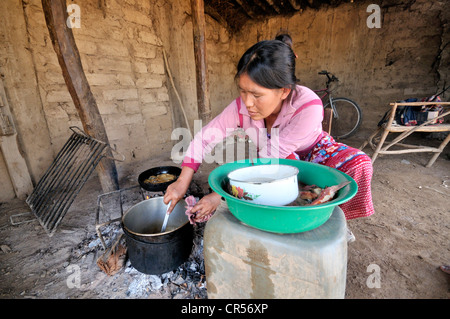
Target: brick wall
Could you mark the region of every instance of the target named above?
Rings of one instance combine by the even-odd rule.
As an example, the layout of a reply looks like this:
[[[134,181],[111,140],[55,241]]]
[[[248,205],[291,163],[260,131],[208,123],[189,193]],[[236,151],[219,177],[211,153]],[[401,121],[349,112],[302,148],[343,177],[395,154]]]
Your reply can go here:
[[[170,134],[172,130],[172,120],[169,105],[169,95],[160,38],[155,34],[149,13],[150,6],[148,1],[108,1],[101,7],[97,1],[79,2],[80,10],[81,28],[72,28],[81,57],[84,70],[104,122],[110,143],[126,157],[126,163],[117,163],[119,174],[123,168],[136,161],[141,161],[166,152],[171,153]],[[61,74],[61,69],[59,65],[49,37],[40,0],[31,0],[26,7],[25,13],[28,18],[28,27],[40,92],[54,152],[60,149],[70,133],[69,126],[82,126]]]

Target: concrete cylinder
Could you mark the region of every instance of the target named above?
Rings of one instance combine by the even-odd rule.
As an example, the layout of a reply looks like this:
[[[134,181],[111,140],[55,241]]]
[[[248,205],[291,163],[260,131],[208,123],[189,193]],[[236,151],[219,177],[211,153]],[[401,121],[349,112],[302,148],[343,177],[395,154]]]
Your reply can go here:
[[[325,298],[344,298],[346,281],[347,259],[346,221],[343,213],[339,206],[335,208],[329,220],[318,228],[306,232],[294,234],[278,234],[262,231],[244,224],[235,218],[223,202],[206,225],[204,235],[204,247],[205,269],[208,299],[274,299]]]

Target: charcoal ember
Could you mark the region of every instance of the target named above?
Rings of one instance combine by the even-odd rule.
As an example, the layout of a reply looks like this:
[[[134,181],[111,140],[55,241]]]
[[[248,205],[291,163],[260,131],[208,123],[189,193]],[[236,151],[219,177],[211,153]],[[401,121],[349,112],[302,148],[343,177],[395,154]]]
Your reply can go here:
[[[183,280],[186,280],[187,278],[187,270],[183,267],[181,267],[179,271],[180,275]]]
[[[202,278],[202,274],[201,274],[197,272],[196,272],[192,274],[191,278],[193,282],[200,282]]]

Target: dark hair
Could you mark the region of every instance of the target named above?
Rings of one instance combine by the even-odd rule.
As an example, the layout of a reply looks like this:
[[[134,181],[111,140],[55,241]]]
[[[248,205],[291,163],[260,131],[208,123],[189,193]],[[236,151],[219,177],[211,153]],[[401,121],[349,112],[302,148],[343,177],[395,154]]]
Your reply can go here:
[[[292,37],[288,34],[286,33],[276,34],[275,40],[278,40],[283,42],[287,44],[292,48],[293,48],[293,42]]]
[[[295,74],[295,55],[290,46],[282,41],[276,40],[264,40],[255,44],[246,51],[239,61],[235,78],[238,79],[242,74],[247,73],[252,80],[259,85],[269,89],[284,88],[293,88],[297,82]]]

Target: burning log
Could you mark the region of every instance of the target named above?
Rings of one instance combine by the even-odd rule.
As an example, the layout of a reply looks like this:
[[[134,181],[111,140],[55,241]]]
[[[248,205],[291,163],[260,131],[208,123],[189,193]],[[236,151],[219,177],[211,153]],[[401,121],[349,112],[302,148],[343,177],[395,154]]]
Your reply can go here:
[[[119,244],[124,234],[119,234],[118,238],[111,248],[107,250],[104,254],[97,259],[97,264],[101,270],[105,272],[107,275],[112,276],[116,274],[125,264],[126,251],[127,251],[126,247],[122,244]]]

